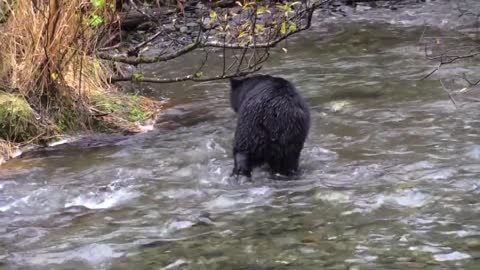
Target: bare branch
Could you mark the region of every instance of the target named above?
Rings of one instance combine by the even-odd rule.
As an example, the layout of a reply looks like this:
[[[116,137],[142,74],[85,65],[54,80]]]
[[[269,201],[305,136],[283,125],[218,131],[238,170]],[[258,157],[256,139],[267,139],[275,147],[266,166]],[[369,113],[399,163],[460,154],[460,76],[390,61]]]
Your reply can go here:
[[[170,83],[186,81],[194,81],[199,82],[217,80],[225,79],[234,77],[245,76],[252,73],[259,71],[262,67],[260,64],[265,62],[269,57],[268,51],[265,52],[258,61],[242,69],[232,73],[227,74],[223,74],[215,76],[206,76],[204,77],[198,74],[198,73],[206,62],[207,57],[199,69],[195,73],[187,75],[181,77],[169,78],[156,78],[139,76],[138,74],[133,74],[129,76],[115,77],[110,78],[110,83],[125,81],[139,82],[160,83]]]
[[[443,54],[438,56],[432,57],[426,57],[430,60],[436,60],[440,59],[442,65],[443,64],[449,64],[459,60],[475,57],[475,56],[480,55],[480,52],[473,52],[475,53],[470,53],[463,55],[449,55]]]
[[[451,94],[445,86],[443,82],[442,81],[441,79],[440,82],[440,83],[442,87],[447,94],[450,99],[455,107],[456,108],[458,108],[457,104],[455,100]]]
[[[170,83],[186,81],[193,81],[200,82],[225,79],[241,76],[245,76],[251,73],[259,71],[262,68],[259,66],[254,69],[249,71],[236,72],[231,74],[226,74],[208,77],[200,77],[195,74],[192,74],[181,77],[171,78],[157,78],[145,77],[140,80],[140,82],[157,83]],[[132,74],[132,76],[122,77],[112,77],[110,80],[111,83],[125,81],[137,81]]]
[[[478,80],[474,82],[470,81],[467,77],[465,73],[463,73],[462,78],[468,83],[470,87],[477,86],[480,82],[480,80]]]
[[[148,38],[142,42],[131,48],[127,51],[127,55],[134,55],[136,56],[140,50],[142,48],[157,38],[162,34],[164,33],[164,30],[162,29]]]
[[[419,80],[424,80],[428,78],[432,75],[437,71],[439,70],[442,64],[443,63],[440,63],[437,68],[434,69],[426,75]]]
[[[201,41],[201,30],[195,42],[184,47],[175,52],[162,55],[157,55],[153,57],[140,56],[136,57],[122,54],[123,55],[113,55],[105,53],[98,53],[97,56],[102,59],[111,61],[124,63],[132,65],[145,64],[167,61],[178,57],[199,48],[207,48],[238,49],[242,50],[256,48],[269,48],[274,47],[279,43],[294,34],[301,32],[310,28],[313,12],[323,4],[331,2],[333,0],[325,0],[313,4],[297,14],[298,17],[302,16],[306,16],[306,24],[294,31],[290,31],[283,35],[266,42],[260,43],[255,42],[246,44],[242,43],[234,43],[226,44],[225,40],[221,41]],[[150,38],[140,44],[139,47],[143,46],[147,43],[160,35],[160,32],[155,34]],[[137,46],[133,50],[138,49]]]
[[[200,42],[196,42],[188,45],[177,51],[173,53],[155,56],[156,57],[144,57],[142,56],[138,57],[134,57],[119,55],[113,55],[102,53],[98,54],[97,56],[102,59],[116,62],[120,62],[133,65],[153,63],[159,62],[166,61],[173,59],[190,52],[200,47],[202,47]]]

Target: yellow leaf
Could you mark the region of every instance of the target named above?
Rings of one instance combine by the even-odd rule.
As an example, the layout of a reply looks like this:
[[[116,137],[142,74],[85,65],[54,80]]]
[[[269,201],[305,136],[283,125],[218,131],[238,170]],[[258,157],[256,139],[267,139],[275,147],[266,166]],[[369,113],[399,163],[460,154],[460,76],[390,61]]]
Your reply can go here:
[[[243,4],[239,1],[234,2],[241,7],[243,7]]]
[[[289,27],[289,31],[291,32],[295,32],[297,29],[297,27],[295,23],[291,23]]]
[[[256,24],[256,30],[260,31],[264,31],[265,30],[265,26],[262,24]]]
[[[261,6],[257,8],[256,14],[259,15],[260,15],[266,12],[266,8]]]
[[[209,17],[213,19],[216,18],[218,16],[216,12],[215,11],[211,11],[213,12],[210,12],[209,16],[211,16]]]
[[[55,73],[51,73],[51,77],[53,81],[54,79],[54,81],[58,79],[58,74],[54,72]]]
[[[286,21],[284,21],[281,26],[281,34],[286,34]]]
[[[285,48],[282,48],[282,50],[286,53],[289,51]]]
[[[277,4],[277,8],[281,10],[287,12],[285,13],[292,12],[292,8],[287,4],[283,5],[279,4]]]

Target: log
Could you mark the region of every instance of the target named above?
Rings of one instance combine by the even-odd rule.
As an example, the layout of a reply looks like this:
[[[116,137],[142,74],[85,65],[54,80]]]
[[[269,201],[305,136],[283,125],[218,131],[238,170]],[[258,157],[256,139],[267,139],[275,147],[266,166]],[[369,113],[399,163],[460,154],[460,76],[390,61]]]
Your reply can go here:
[[[134,30],[140,25],[144,23],[150,21],[154,21],[151,19],[156,19],[156,22],[161,21],[163,17],[164,19],[172,15],[176,12],[175,9],[161,8],[154,8],[150,9],[143,10],[144,14],[136,10],[132,9],[128,11],[120,13],[121,27],[124,30],[129,31]]]

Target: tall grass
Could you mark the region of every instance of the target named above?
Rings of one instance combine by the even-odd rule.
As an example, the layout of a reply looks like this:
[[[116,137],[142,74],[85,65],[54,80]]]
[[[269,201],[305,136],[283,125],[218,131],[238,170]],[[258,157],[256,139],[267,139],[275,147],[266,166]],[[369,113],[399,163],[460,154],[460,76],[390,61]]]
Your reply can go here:
[[[107,80],[109,72],[108,68],[91,56],[101,38],[102,21],[106,22],[113,18],[113,13],[115,6],[115,0],[98,1],[78,0],[16,0],[10,7],[10,14],[0,34],[0,86],[24,97],[30,105],[37,116],[38,124],[48,133],[53,133],[81,128],[88,128],[94,114],[89,97],[94,93],[100,91],[108,91],[109,87]],[[97,4],[104,2],[103,7]]]

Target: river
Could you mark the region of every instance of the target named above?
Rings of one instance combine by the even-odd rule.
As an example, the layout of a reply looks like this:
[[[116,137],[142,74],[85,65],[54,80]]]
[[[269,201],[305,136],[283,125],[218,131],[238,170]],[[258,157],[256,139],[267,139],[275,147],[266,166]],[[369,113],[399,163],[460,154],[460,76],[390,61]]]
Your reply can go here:
[[[227,179],[233,165],[231,151],[236,119],[228,104],[228,84],[224,81],[145,86],[143,90],[147,94],[170,98],[176,105],[166,110],[155,130],[105,146],[82,149],[70,147],[47,151],[43,154],[10,161],[0,170],[0,269],[337,269],[480,269],[480,112],[478,104],[459,94],[455,96],[456,106],[441,85],[439,78],[453,90],[462,88],[461,82],[452,79],[456,73],[479,74],[478,62],[446,66],[426,80],[419,80],[437,65],[434,61],[426,61],[421,37],[439,36],[460,46],[473,43],[469,37],[459,35],[453,29],[472,30],[463,20],[448,12],[451,1],[436,1],[394,11],[383,10],[367,10],[361,15],[330,18],[288,41],[288,53],[276,50],[262,72],[286,77],[296,84],[311,106],[312,127],[301,158],[301,176],[291,181],[273,181],[263,169],[255,170],[252,183],[232,186]],[[181,70],[182,62],[174,62],[167,70]],[[425,31],[424,22],[434,26]]]

